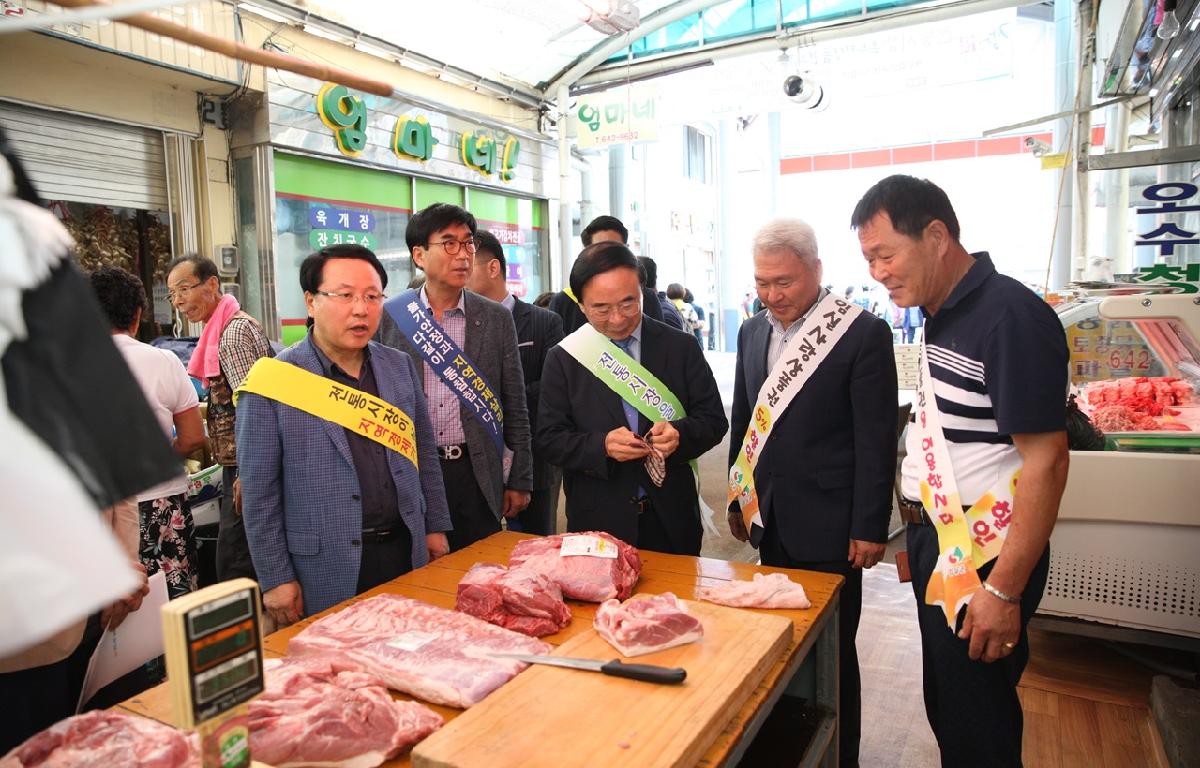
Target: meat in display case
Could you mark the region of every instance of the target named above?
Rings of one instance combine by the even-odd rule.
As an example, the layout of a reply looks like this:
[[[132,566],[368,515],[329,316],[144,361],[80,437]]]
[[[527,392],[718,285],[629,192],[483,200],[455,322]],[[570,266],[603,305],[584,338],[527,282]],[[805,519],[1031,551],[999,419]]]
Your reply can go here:
[[[1050,575],[1039,613],[1144,630],[1200,641],[1200,569],[1193,554],[1200,548],[1200,299],[1191,294],[1149,293],[1106,290],[1123,295],[1087,295],[1056,307],[1070,346],[1070,384],[1081,408],[1104,434],[1104,451],[1071,451],[1069,475],[1051,545]]]

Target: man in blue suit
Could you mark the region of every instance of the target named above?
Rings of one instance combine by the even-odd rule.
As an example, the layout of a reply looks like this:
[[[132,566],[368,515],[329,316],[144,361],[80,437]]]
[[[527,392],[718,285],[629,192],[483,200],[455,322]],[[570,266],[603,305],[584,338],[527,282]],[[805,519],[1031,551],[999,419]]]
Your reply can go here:
[[[308,256],[300,267],[300,279],[310,319],[309,335],[276,358],[301,370],[297,372],[267,360],[262,371],[322,384],[312,374],[337,383],[322,400],[330,400],[330,391],[349,394],[350,403],[372,403],[361,411],[363,424],[373,418],[372,426],[354,429],[282,401],[293,399],[298,388],[289,378],[270,392],[252,370],[237,402],[237,436],[246,530],[266,609],[281,626],[314,614],[424,564],[448,552],[446,534],[451,526],[433,432],[414,366],[407,355],[371,341],[380,323],[387,277],[375,254],[360,245],[334,245]],[[399,429],[411,427],[402,452],[400,434],[383,429],[385,425]],[[394,418],[385,422],[377,412],[381,404]],[[381,433],[396,437],[394,444],[378,438]]]

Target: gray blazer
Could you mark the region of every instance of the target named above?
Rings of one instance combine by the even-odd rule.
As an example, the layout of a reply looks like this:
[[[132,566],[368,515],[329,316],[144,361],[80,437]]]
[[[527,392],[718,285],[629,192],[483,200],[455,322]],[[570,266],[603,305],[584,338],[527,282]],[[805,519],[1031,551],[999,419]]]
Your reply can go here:
[[[507,486],[503,482],[502,457],[484,428],[461,402],[460,414],[475,478],[494,515],[501,519],[503,492],[505,488],[530,491],[533,483],[530,424],[515,326],[512,314],[501,305],[470,291],[464,291],[464,309],[467,319],[463,351],[496,391],[504,413],[504,442],[514,454]],[[417,368],[419,385],[424,386],[424,361],[385,309],[376,338],[379,342],[409,354]]]

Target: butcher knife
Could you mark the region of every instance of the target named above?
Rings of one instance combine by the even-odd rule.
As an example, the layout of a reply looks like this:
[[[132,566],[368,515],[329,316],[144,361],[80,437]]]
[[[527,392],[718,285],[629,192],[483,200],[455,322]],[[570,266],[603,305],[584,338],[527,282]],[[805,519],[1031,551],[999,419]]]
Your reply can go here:
[[[683,682],[687,673],[683,668],[670,668],[656,665],[624,663],[616,659],[609,661],[541,655],[508,653],[490,653],[493,657],[514,659],[529,663],[535,663],[603,673],[607,675],[655,683],[674,684]]]

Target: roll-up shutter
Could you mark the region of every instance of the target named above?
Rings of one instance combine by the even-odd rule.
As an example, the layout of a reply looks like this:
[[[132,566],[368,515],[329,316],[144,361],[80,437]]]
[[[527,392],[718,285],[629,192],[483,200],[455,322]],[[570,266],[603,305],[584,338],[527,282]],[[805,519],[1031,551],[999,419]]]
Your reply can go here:
[[[168,208],[167,182],[162,131],[123,125],[0,101],[0,121],[42,198],[49,201],[60,200],[165,212]]]

